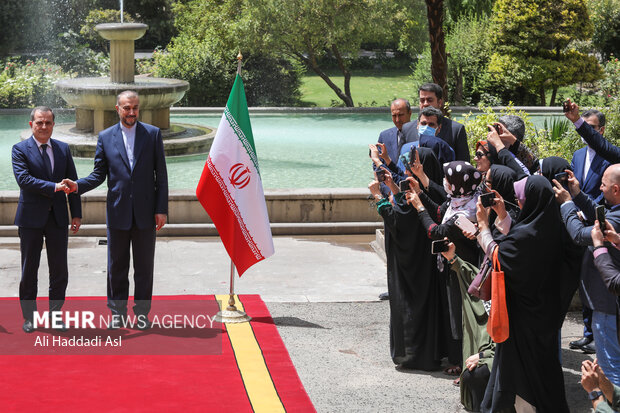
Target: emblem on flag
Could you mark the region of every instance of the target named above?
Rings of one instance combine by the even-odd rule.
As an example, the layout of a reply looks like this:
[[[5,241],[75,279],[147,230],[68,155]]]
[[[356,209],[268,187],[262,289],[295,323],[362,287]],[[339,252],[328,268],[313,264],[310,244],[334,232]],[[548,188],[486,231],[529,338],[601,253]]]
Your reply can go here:
[[[251,177],[251,173],[249,168],[242,163],[237,163],[230,168],[229,175],[229,180],[232,186],[237,189],[241,189],[245,187],[249,184]]]

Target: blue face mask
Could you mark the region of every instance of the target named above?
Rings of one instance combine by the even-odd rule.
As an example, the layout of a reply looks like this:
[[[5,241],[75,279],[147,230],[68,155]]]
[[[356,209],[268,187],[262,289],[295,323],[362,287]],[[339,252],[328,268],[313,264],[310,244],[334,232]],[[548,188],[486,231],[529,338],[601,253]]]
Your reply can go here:
[[[420,125],[418,129],[418,134],[420,135],[435,136],[436,132],[436,129],[431,127],[427,125]]]

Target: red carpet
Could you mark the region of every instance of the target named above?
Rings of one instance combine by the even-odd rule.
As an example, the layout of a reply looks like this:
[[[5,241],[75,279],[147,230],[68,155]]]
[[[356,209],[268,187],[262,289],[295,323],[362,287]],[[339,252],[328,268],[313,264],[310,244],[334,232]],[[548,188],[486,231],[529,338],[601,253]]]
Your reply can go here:
[[[0,411],[43,411],[47,412],[66,411],[106,412],[169,411],[233,412],[272,411],[306,412],[314,410],[267,309],[258,295],[240,296],[241,306],[254,319],[249,323],[228,325],[217,329],[218,335],[189,334],[171,338],[155,328],[146,332],[123,329],[123,343],[132,342],[134,349],[143,346],[142,354],[89,354],[90,349],[78,349],[73,354],[37,354],[37,348],[24,355],[8,349],[27,338],[31,347],[36,335],[52,336],[50,330],[39,330],[31,335],[21,331],[21,319],[17,299],[0,299],[3,304],[13,304],[16,313],[8,323],[5,310],[0,321]],[[215,300],[214,296],[154,297],[152,315],[156,315],[163,301],[191,300],[196,301]],[[215,355],[210,344],[202,355],[191,354],[201,341],[206,342],[221,341],[221,349]],[[176,355],[151,354],[154,341],[166,343],[168,350],[173,344]],[[193,350],[184,349],[185,343],[193,343]],[[69,337],[77,333],[70,331],[59,335]],[[45,309],[46,303],[40,300],[39,310]],[[68,299],[65,310],[73,300],[84,299]],[[112,334],[104,330],[96,330],[103,334]]]

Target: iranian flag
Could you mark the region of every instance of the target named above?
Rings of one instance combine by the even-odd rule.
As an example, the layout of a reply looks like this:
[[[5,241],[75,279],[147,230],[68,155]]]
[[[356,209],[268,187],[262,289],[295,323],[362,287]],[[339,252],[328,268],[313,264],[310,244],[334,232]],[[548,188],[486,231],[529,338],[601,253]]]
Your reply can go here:
[[[224,245],[240,276],[251,266],[273,254],[274,249],[257,157],[242,78],[237,74],[232,90],[199,182],[196,191],[197,198],[211,218],[217,229]]]

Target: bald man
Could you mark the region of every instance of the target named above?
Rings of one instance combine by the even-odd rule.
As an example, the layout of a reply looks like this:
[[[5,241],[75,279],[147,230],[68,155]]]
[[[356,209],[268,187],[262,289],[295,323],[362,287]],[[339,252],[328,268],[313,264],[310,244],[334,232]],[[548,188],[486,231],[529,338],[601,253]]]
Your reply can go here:
[[[391,112],[392,120],[395,126],[381,132],[379,136],[378,143],[384,144],[390,158],[393,162],[398,162],[400,151],[403,145],[408,142],[414,141],[414,139],[407,139],[402,131],[405,124],[410,122],[412,114],[410,103],[405,99],[400,98],[393,101],[390,108]]]
[[[596,218],[595,209],[597,205],[594,200],[580,190],[578,181],[570,170],[568,186],[570,193],[555,181],[556,198],[561,205],[561,214],[569,234],[576,244],[590,247],[590,251],[585,252],[582,268],[582,277],[580,287],[580,296],[585,305],[593,310],[592,321],[592,327],[598,362],[609,379],[614,384],[620,386],[620,345],[617,338],[616,303],[616,296],[607,289],[599,272],[594,263],[594,256],[598,253],[593,249],[592,226],[587,226],[577,216],[578,208],[583,212],[588,222],[593,223]],[[614,228],[616,232],[620,231],[620,164],[615,164],[608,167],[602,176],[600,188],[604,198],[611,207],[606,213],[606,219]],[[612,261],[616,266],[620,265],[620,250],[613,248],[609,248],[609,254]]]

